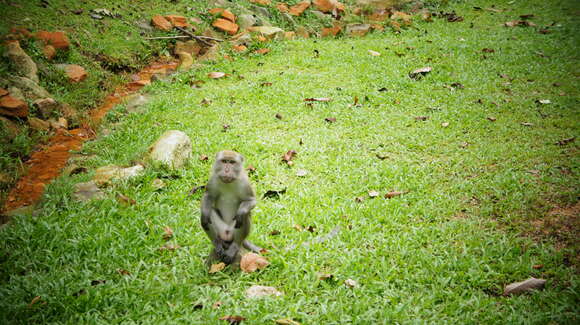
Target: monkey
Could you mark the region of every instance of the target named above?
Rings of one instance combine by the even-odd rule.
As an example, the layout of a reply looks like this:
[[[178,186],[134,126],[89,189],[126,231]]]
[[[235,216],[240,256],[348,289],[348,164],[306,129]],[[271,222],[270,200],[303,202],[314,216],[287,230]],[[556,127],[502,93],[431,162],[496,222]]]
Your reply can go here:
[[[201,204],[201,225],[214,246],[209,260],[217,259],[227,264],[234,264],[239,258],[240,247],[244,247],[257,253],[262,249],[247,240],[251,227],[251,210],[256,206],[256,198],[243,165],[245,159],[242,155],[234,151],[225,150],[217,153]]]

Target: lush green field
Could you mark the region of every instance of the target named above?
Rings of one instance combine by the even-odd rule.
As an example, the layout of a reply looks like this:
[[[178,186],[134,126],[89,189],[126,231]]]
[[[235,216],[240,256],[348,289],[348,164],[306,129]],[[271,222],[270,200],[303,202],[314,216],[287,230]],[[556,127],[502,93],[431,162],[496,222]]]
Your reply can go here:
[[[400,34],[387,33],[339,40],[301,40],[268,44],[270,54],[232,57],[151,85],[145,90],[151,101],[140,111],[128,114],[122,104],[110,113],[106,134],[84,146],[86,174],[62,177],[51,185],[37,213],[19,216],[0,230],[0,322],[5,323],[147,323],[222,324],[220,316],[241,315],[248,324],[272,323],[275,319],[290,318],[305,324],[473,323],[577,324],[579,311],[578,246],[577,227],[557,242],[553,237],[524,237],[534,231],[532,221],[545,217],[552,208],[575,205],[580,195],[578,141],[558,146],[557,141],[579,135],[578,51],[580,42],[579,8],[575,1],[533,1],[496,5],[509,11],[498,13],[473,9],[473,5],[488,9],[493,2],[477,1],[453,6],[464,22],[450,23],[440,18],[431,23],[418,22]],[[260,199],[254,213],[253,241],[266,248],[271,265],[263,271],[249,274],[228,271],[209,275],[203,262],[211,246],[199,224],[200,192],[188,197],[190,189],[206,182],[214,153],[223,149],[237,149],[256,170],[251,177]],[[173,129],[184,131],[192,138],[194,158],[186,169],[177,173],[149,167],[143,176],[107,188],[107,199],[81,204],[70,199],[73,184],[91,179],[95,168],[109,164],[130,165],[141,160],[149,145],[163,132]],[[512,297],[501,297],[504,285],[533,276],[549,280],[544,291]],[[284,297],[248,300],[244,291],[254,284],[273,286],[285,293]],[[539,27],[505,28],[502,24],[532,12]],[[161,251],[165,225],[176,232],[170,242],[182,246],[175,251]],[[329,232],[338,224],[340,233],[328,241],[306,247],[299,244]],[[434,69],[420,80],[410,79],[407,73],[427,65]],[[292,168],[282,163],[280,157],[289,150],[298,151]],[[306,105],[304,98],[327,97],[333,101]],[[206,76],[211,71],[227,72],[228,78],[213,80]],[[278,198],[261,198],[268,190],[287,190]],[[116,198],[120,193],[136,200],[136,205],[125,205]],[[151,181],[160,177],[167,186],[156,191]],[[382,196],[391,190],[407,193],[387,200]],[[346,279],[354,279],[359,287],[349,288],[343,284]],[[555,22],[547,35],[536,31]],[[320,272],[334,275],[331,280],[319,280]],[[196,80],[206,81],[198,89],[190,86]],[[379,191],[380,197],[369,198],[368,191]],[[307,170],[306,176],[296,176],[298,170]],[[197,159],[208,154],[210,162]],[[451,86],[460,82],[462,90]]]

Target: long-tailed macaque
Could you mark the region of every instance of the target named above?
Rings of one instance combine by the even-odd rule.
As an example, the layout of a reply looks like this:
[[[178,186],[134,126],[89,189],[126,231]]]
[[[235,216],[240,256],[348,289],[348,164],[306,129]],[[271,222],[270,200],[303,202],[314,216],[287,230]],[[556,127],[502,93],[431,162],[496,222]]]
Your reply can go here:
[[[245,239],[250,234],[251,222],[250,212],[256,205],[255,195],[243,166],[244,158],[240,153],[225,150],[217,153],[210,178],[206,187],[206,191],[203,197],[201,207],[201,223],[202,227],[212,242],[214,247],[209,260],[216,259],[230,265],[238,260],[240,248],[244,247],[258,253],[261,249]]]

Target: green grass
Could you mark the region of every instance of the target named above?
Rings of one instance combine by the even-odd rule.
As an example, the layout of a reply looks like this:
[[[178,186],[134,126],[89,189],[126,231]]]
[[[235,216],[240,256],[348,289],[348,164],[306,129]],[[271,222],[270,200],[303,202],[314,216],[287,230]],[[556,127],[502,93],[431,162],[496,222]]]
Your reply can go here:
[[[478,1],[453,7],[466,21],[419,23],[400,34],[383,33],[360,39],[302,40],[267,45],[273,50],[267,56],[235,56],[235,61],[219,61],[146,88],[152,98],[143,111],[116,118],[126,110],[121,104],[111,115],[110,133],[86,144],[82,150],[90,173],[60,178],[50,186],[36,215],[18,216],[0,231],[0,319],[6,323],[152,323],[223,324],[217,319],[225,315],[242,315],[249,324],[271,323],[279,318],[291,318],[305,324],[476,323],[578,323],[578,267],[566,261],[579,253],[577,243],[556,250],[554,240],[535,241],[524,236],[530,220],[543,217],[552,207],[574,205],[580,193],[578,143],[558,147],[557,140],[579,135],[578,48],[578,6],[572,1],[549,2],[537,1],[498,6],[512,9],[504,14],[472,10],[472,6],[490,7],[492,2]],[[260,199],[254,211],[254,229],[250,239],[268,249],[269,268],[250,274],[227,271],[209,276],[203,262],[211,247],[198,222],[200,193],[188,196],[189,189],[206,182],[211,162],[196,159],[223,149],[236,149],[257,169],[251,178]],[[107,164],[129,165],[142,159],[149,145],[166,130],[181,129],[192,138],[194,158],[185,170],[174,172],[149,167],[143,176],[108,187],[106,200],[79,204],[70,199],[73,184],[91,179],[94,169]],[[500,297],[504,285],[532,276],[548,279],[546,290],[513,297]],[[501,23],[535,12],[534,22],[543,27],[557,21],[551,34],[541,35],[533,28],[504,28]],[[274,286],[286,294],[281,298],[252,301],[244,298],[245,289],[256,284]],[[338,224],[342,231],[328,242],[290,250],[285,249],[331,231]],[[182,247],[174,252],[160,252],[165,225],[176,231],[172,241]],[[424,66],[433,66],[433,71],[418,82],[407,77],[408,72]],[[409,192],[393,199],[367,197],[371,189],[383,194],[392,190]],[[292,168],[281,163],[281,156],[290,149],[299,152]],[[332,102],[304,105],[304,97],[331,97]],[[261,198],[267,190],[287,188],[279,199]],[[213,81],[206,77],[210,71],[228,72],[230,77]],[[115,200],[119,192],[137,201],[130,207]],[[167,186],[157,192],[152,185],[154,178],[161,178]],[[320,281],[317,273],[333,273],[333,281]],[[353,278],[360,286],[350,290],[342,282]],[[197,79],[206,81],[199,90],[188,86]],[[295,225],[315,227],[314,233],[294,229]],[[457,81],[466,88],[453,90],[444,87]],[[552,104],[537,106],[538,99],[549,99]],[[306,177],[295,176],[298,169],[308,170]],[[368,49],[382,53],[378,58],[368,54]],[[107,280],[104,284],[92,286],[92,280]],[[323,121],[326,117],[336,117],[336,124]],[[496,53],[481,53],[482,48],[493,48]],[[416,121],[415,116],[430,116],[427,121]],[[219,309],[211,308],[216,301],[224,302]],[[200,104],[205,97],[213,102],[206,106]],[[131,275],[119,275],[118,269],[128,270]],[[42,301],[27,306],[38,295]],[[358,96],[360,106],[351,105]],[[513,81],[499,77],[506,73]],[[544,264],[538,271],[531,266]]]

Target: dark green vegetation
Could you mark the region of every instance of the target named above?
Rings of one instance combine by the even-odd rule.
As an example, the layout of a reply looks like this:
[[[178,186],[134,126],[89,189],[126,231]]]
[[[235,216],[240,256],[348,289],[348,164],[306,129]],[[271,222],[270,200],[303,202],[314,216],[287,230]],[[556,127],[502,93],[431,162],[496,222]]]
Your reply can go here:
[[[271,53],[265,56],[234,56],[235,61],[219,61],[146,88],[152,99],[141,112],[124,115],[123,104],[111,113],[110,134],[86,144],[82,152],[90,157],[84,164],[90,170],[108,164],[127,165],[140,160],[150,144],[167,129],[181,129],[193,139],[195,158],[185,171],[173,172],[151,168],[141,177],[109,187],[107,199],[80,205],[70,199],[73,184],[91,179],[92,173],[60,178],[50,186],[37,214],[18,216],[0,231],[0,318],[4,322],[112,323],[117,322],[221,324],[218,318],[228,314],[248,317],[247,323],[269,323],[278,318],[291,318],[306,324],[424,322],[449,323],[578,323],[579,299],[577,228],[562,227],[559,237],[525,237],[553,208],[576,205],[580,192],[578,142],[556,145],[558,141],[579,135],[578,46],[580,42],[577,5],[572,1],[548,2],[538,1],[496,6],[511,10],[501,13],[474,10],[472,6],[491,7],[486,1],[453,6],[464,22],[419,23],[397,35],[388,33],[359,39],[307,40],[270,44]],[[206,181],[211,163],[196,158],[225,148],[241,151],[257,171],[251,176],[260,197],[270,190],[286,189],[279,199],[262,198],[254,212],[253,241],[267,248],[271,265],[262,272],[247,274],[227,271],[209,276],[203,262],[211,245],[198,224],[200,192],[188,197],[189,189]],[[502,297],[503,285],[532,276],[548,279],[547,289],[522,296]],[[253,284],[273,286],[286,293],[282,298],[249,301],[243,292]],[[327,242],[289,251],[285,248],[327,233],[339,224],[340,234]],[[505,28],[501,24],[532,12],[539,27]],[[175,251],[161,251],[165,225],[176,232],[170,242],[182,246]],[[419,81],[408,78],[409,71],[429,65],[434,70]],[[290,149],[298,152],[291,169],[281,162],[281,156]],[[305,105],[304,98],[330,97],[332,102]],[[231,74],[226,79],[210,80],[206,75],[213,70]],[[392,189],[409,193],[388,200],[381,196]],[[135,199],[136,205],[125,205],[116,198],[119,193]],[[151,182],[160,177],[167,187],[156,191]],[[360,286],[350,290],[342,282],[353,278]],[[332,280],[319,281],[319,273],[333,274]],[[555,22],[547,35],[536,31]],[[198,90],[189,86],[197,80],[206,81]],[[374,189],[382,195],[371,200],[367,193]],[[313,227],[313,232],[296,230],[294,226]],[[300,169],[309,171],[303,178],[295,175]],[[368,50],[380,52],[381,56],[370,56]],[[550,105],[535,102],[547,99]]]

